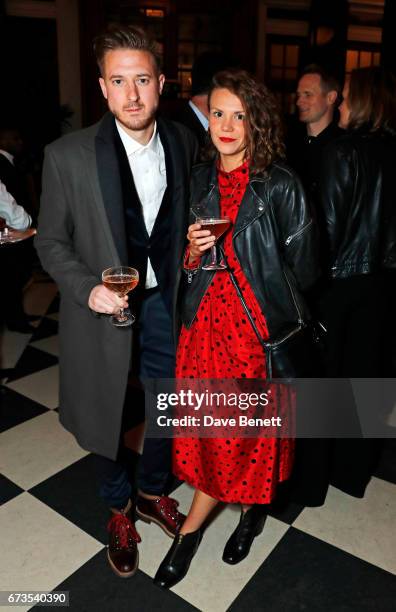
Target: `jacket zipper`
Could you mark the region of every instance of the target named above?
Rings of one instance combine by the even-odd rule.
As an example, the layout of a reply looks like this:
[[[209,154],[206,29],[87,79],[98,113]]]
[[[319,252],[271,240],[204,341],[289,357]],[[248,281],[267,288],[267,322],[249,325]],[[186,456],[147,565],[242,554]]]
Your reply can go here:
[[[285,246],[288,246],[292,241],[292,240],[298,236],[303,232],[312,224],[313,220],[311,219],[306,225],[302,227],[299,231],[292,235],[288,236],[288,237],[285,241]]]
[[[301,322],[298,327],[299,328],[296,328],[290,332],[288,334],[278,341],[265,343],[266,344],[270,347],[276,347],[288,340],[291,337],[298,333],[303,327],[303,323]]]
[[[304,322],[301,316],[301,313],[299,308],[292,288],[286,272],[287,271],[283,270],[283,273],[287,283],[294,303],[298,316],[298,321],[300,328],[304,325]],[[295,330],[298,331],[300,330]]]

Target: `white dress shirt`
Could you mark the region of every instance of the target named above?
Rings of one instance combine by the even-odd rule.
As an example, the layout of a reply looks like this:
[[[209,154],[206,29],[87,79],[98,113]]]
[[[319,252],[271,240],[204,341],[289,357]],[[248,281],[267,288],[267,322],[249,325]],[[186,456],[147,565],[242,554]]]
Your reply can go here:
[[[208,131],[209,125],[209,120],[194,103],[190,100],[189,105],[199,120],[205,131]]]
[[[127,134],[120,123],[116,119],[116,125],[121,139],[127,154],[135,185],[142,206],[142,210],[145,224],[148,233],[150,236],[160,208],[167,184],[166,179],[166,171],[164,150],[158,134],[156,123],[154,126],[153,134],[150,140],[146,145],[142,145]],[[145,288],[153,288],[158,284],[149,258],[148,261]]]
[[[16,165],[14,163],[14,156],[7,151],[0,149],[0,154],[2,154],[12,165]]]
[[[7,190],[4,184],[0,180],[0,217],[4,218],[9,227],[19,230],[25,230],[31,225],[31,218],[22,206],[18,205],[13,197]]]

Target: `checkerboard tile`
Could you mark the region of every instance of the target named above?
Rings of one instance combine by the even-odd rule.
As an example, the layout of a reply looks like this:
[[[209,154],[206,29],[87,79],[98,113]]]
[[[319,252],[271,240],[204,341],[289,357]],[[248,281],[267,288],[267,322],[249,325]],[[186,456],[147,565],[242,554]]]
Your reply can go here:
[[[323,508],[307,508],[279,499],[271,508],[263,533],[255,540],[249,557],[236,567],[228,566],[221,561],[222,548],[238,521],[238,508],[226,506],[208,528],[187,577],[171,591],[165,593],[153,585],[151,579],[171,542],[157,526],[136,523],[143,540],[140,546],[140,569],[131,580],[122,580],[113,574],[106,561],[106,525],[108,511],[97,494],[93,456],[79,448],[73,437],[60,426],[56,409],[58,405],[58,316],[59,300],[53,283],[42,282],[31,285],[27,299],[29,311],[42,315],[32,336],[3,332],[3,363],[12,369],[0,389],[0,529],[4,553],[0,556],[0,588],[70,590],[70,610],[140,611],[164,610],[217,612],[269,610],[273,612],[293,612],[300,610],[327,612],[387,612],[394,609],[396,598],[395,508],[396,494],[396,443],[388,439],[380,464],[363,500],[351,498],[331,487]],[[183,484],[174,494],[179,500],[183,511],[187,510],[193,492]]]

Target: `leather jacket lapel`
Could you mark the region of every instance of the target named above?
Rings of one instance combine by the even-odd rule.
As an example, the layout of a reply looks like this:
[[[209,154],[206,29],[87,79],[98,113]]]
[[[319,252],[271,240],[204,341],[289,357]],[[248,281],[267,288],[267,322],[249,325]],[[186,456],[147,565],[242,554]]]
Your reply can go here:
[[[233,230],[233,236],[237,234],[249,225],[256,219],[262,215],[268,205],[269,205],[266,199],[264,190],[262,190],[262,195],[259,197],[254,188],[254,184],[257,182],[263,183],[266,179],[254,179],[249,181],[242,199],[235,224]]]

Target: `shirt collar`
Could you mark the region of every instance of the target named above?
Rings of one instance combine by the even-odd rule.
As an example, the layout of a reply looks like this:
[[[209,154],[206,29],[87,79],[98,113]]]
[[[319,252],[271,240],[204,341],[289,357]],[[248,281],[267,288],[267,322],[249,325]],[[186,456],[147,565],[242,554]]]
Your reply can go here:
[[[125,149],[128,157],[138,152],[142,152],[146,150],[150,150],[159,155],[159,137],[157,129],[157,125],[155,121],[152,137],[149,142],[145,145],[143,145],[133,138],[125,131],[120,123],[115,119],[116,126],[121,139]]]
[[[1,154],[5,157],[6,157],[9,162],[13,165],[14,165],[14,156],[12,155],[8,152],[4,150],[0,149],[0,154]]]
[[[208,131],[209,123],[208,119],[207,118],[194,103],[190,100],[189,105],[195,114],[206,131]]]
[[[307,134],[307,138],[308,142],[313,142],[311,141],[319,142],[322,140],[333,138],[341,134],[342,130],[335,121],[332,121],[320,132],[315,136],[311,136]]]

